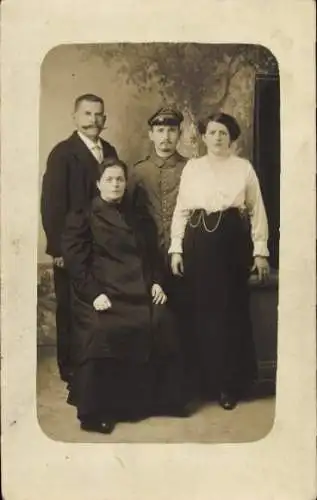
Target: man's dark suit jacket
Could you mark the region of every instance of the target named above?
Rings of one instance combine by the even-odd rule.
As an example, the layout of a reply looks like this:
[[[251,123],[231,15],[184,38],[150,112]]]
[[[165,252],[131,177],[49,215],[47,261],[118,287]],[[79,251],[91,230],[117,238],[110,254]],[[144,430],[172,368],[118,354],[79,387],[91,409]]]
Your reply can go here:
[[[43,227],[46,234],[47,242],[46,253],[54,257],[61,257],[61,237],[64,227],[67,214],[74,210],[84,209],[97,194],[97,190],[96,183],[99,178],[98,163],[94,156],[75,131],[69,138],[59,143],[54,147],[49,156],[47,162],[47,168],[43,177],[41,201],[41,211]],[[107,142],[101,139],[103,150],[104,158],[111,157],[118,157],[115,148]]]

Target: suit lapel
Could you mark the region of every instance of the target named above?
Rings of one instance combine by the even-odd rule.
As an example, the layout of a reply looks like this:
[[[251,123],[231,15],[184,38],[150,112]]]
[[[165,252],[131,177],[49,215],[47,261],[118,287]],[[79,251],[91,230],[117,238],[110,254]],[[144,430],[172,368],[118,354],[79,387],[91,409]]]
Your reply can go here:
[[[102,146],[104,159],[105,159],[110,156],[112,157],[117,156],[115,152],[111,146],[110,147],[109,143],[104,140],[100,137],[101,142]]]
[[[80,138],[76,131],[75,131],[69,139],[74,153],[81,161],[82,161],[91,165],[95,165],[99,163],[97,161],[96,159],[92,153],[86,145]]]
[[[98,162],[92,153],[89,149],[80,138],[76,131],[75,131],[69,139],[74,157],[77,157],[77,162],[83,169],[87,171],[88,177],[94,183],[99,179]]]
[[[98,162],[95,157],[86,145],[80,138],[76,131],[69,137],[69,142],[74,155],[78,159],[80,164],[85,168],[88,169],[93,178],[94,182],[95,181],[99,180]],[[112,149],[107,142],[100,138],[103,150],[104,159],[110,156],[116,156],[115,151],[112,151]]]

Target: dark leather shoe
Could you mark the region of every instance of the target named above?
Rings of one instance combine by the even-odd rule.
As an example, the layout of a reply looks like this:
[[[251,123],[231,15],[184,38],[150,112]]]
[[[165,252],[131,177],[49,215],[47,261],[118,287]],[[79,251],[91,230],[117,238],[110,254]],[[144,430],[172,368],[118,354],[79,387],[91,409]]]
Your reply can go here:
[[[220,394],[219,403],[220,405],[223,409],[228,410],[232,410],[237,406],[238,402],[237,398],[234,396],[230,394],[223,392]]]
[[[82,421],[80,426],[82,430],[84,430],[90,432],[96,432],[106,434],[111,434],[114,429],[116,424],[115,421],[111,420],[106,420],[104,421],[92,422],[86,421]]]

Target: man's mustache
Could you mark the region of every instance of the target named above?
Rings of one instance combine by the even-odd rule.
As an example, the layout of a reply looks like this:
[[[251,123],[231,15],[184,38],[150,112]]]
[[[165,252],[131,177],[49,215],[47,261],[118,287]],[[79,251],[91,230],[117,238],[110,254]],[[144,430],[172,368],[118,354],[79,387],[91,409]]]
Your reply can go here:
[[[107,128],[104,126],[92,125],[89,125],[81,127],[86,130],[93,129],[97,128],[97,129],[101,130],[105,130]]]
[[[102,128],[97,125],[86,125],[88,126],[83,126],[84,129],[98,128]]]

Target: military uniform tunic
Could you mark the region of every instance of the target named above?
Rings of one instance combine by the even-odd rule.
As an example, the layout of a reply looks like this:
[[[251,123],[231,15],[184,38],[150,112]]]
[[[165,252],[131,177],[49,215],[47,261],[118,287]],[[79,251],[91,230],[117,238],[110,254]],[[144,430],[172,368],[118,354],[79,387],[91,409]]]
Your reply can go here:
[[[171,223],[178,193],[181,175],[185,164],[187,160],[177,152],[166,158],[159,157],[154,151],[152,154],[136,164],[133,169],[130,185],[130,191],[134,208],[144,222],[144,229],[148,230],[148,224],[151,220],[154,223],[156,235],[156,242],[160,254],[164,261],[167,265],[168,251],[170,244],[170,233]]]

